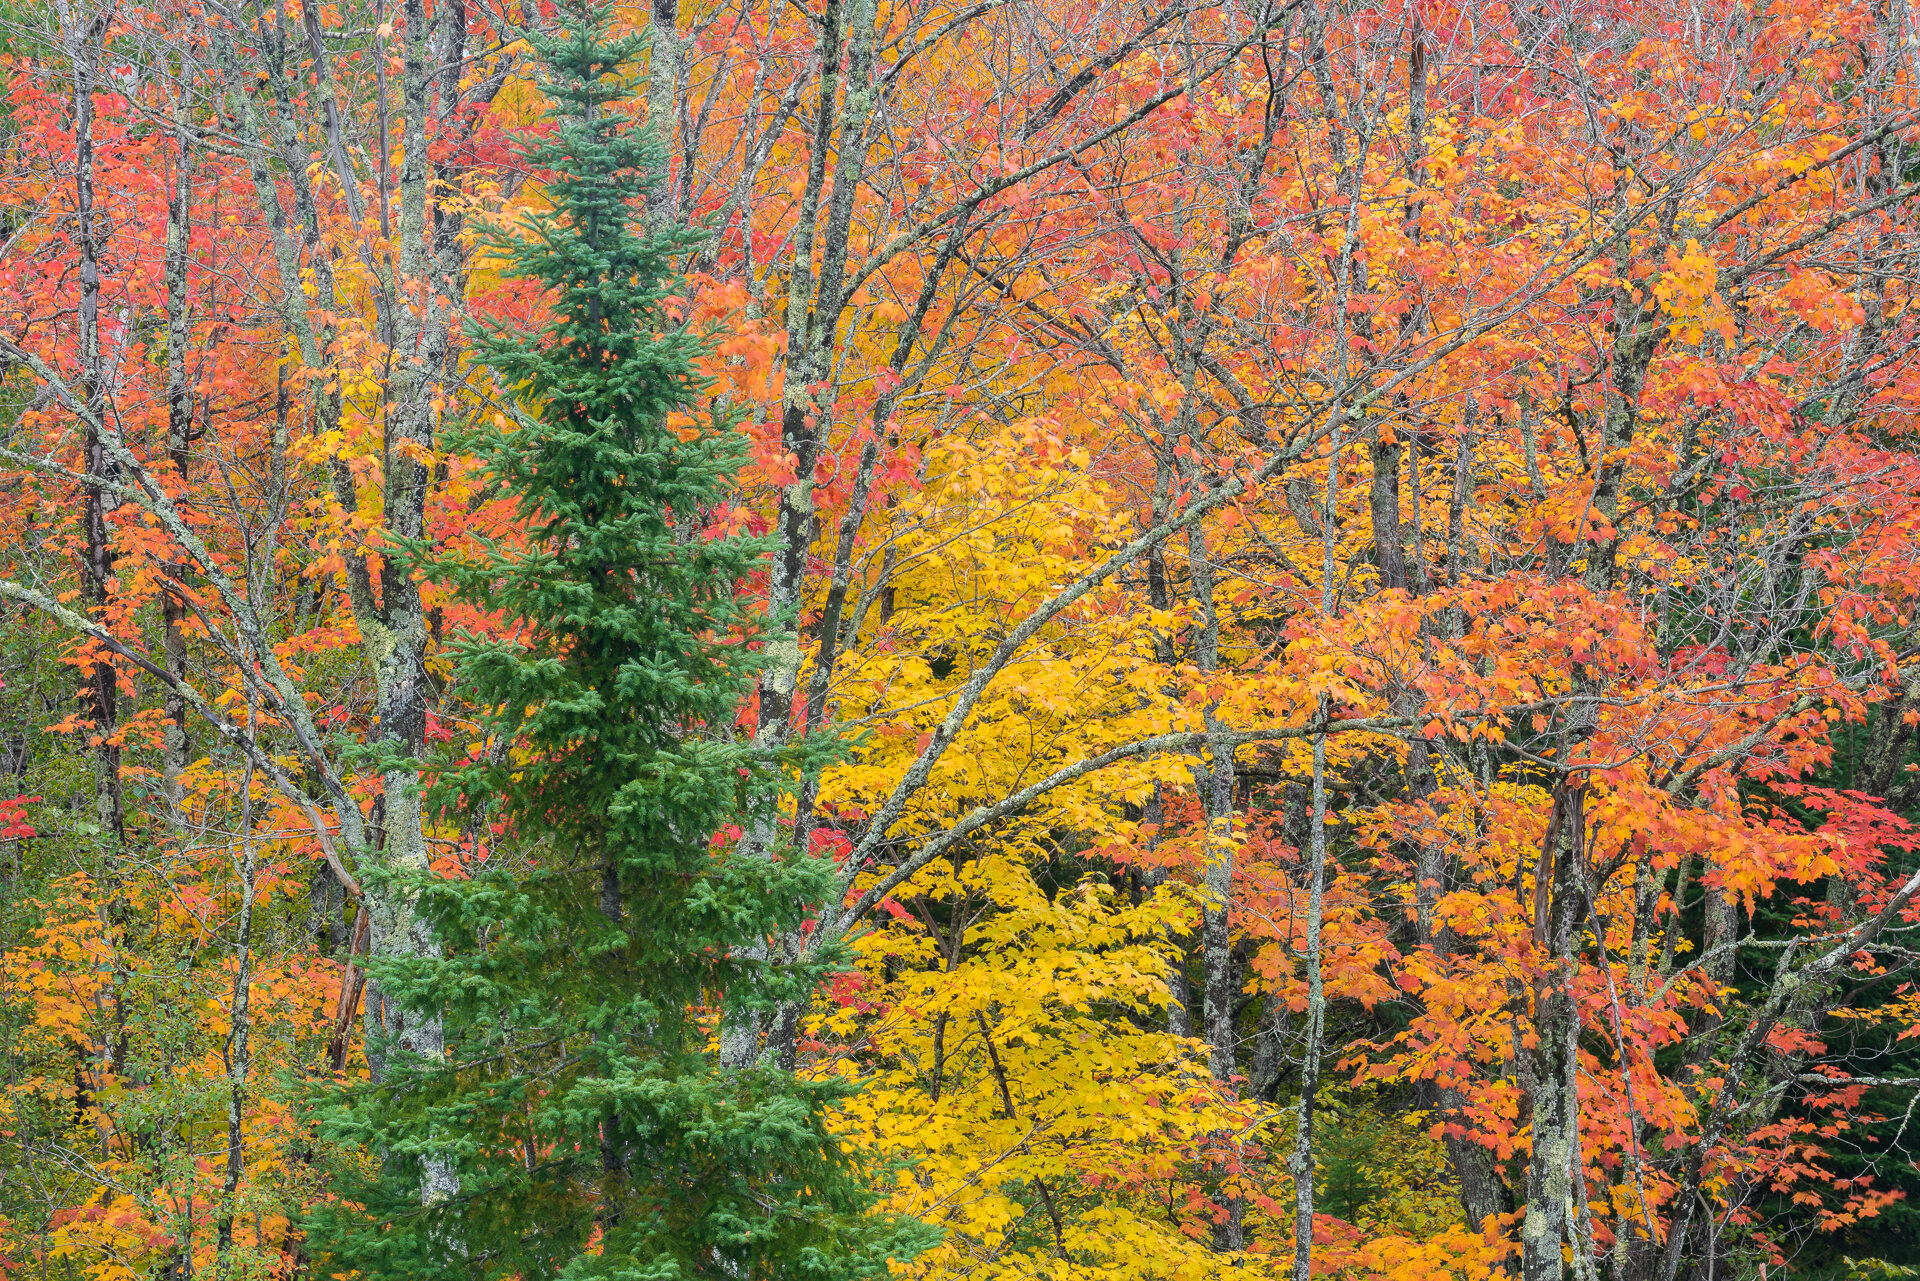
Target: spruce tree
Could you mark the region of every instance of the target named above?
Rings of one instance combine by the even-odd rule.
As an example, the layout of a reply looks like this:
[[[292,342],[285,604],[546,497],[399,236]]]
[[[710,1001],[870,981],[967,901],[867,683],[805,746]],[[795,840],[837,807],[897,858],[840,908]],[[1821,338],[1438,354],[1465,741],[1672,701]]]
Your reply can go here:
[[[536,1278],[853,1278],[884,1273],[886,1257],[913,1254],[924,1230],[867,1216],[869,1197],[822,1121],[839,1087],[768,1067],[725,1072],[711,1053],[713,1011],[730,1002],[771,1002],[804,993],[819,971],[755,969],[741,947],[788,926],[827,881],[807,858],[729,860],[710,839],[785,784],[794,762],[760,759],[729,729],[752,685],[754,628],[739,589],[769,549],[757,538],[712,535],[704,528],[742,458],[738,433],[701,421],[700,339],[671,321],[675,259],[698,233],[642,229],[641,201],[662,170],[656,146],[629,113],[623,71],[639,44],[608,38],[605,12],[592,6],[570,14],[571,32],[539,42],[557,127],[529,158],[547,172],[550,208],[501,244],[517,273],[547,288],[552,319],[534,336],[496,328],[476,335],[483,359],[538,423],[486,430],[469,442],[498,490],[517,499],[526,544],[427,565],[457,595],[518,625],[512,643],[465,643],[456,669],[466,699],[513,748],[500,765],[469,765],[447,774],[435,790],[449,827],[502,822],[515,856],[410,887],[441,942],[441,956],[382,963],[389,998],[443,1013],[450,1043],[445,1061],[390,1060],[385,1079],[335,1110],[331,1134],[382,1159],[311,1225],[321,1270],[382,1279],[473,1276]],[[428,1160],[453,1164],[458,1194],[422,1207],[421,1170]]]

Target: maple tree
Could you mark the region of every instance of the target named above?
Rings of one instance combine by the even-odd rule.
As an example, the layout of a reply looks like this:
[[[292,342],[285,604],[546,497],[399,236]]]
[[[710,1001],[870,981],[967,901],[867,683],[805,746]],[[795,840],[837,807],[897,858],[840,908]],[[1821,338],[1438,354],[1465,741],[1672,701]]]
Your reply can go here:
[[[626,74],[666,176],[639,201],[635,228],[674,245],[672,322],[705,339],[684,433],[727,423],[741,444],[707,520],[769,551],[742,579],[738,645],[755,672],[704,730],[774,781],[687,846],[771,877],[799,850],[818,874],[703,957],[753,981],[676,990],[688,1062],[841,1098],[823,1123],[874,1182],[876,1214],[919,1218],[942,1235],[903,1275],[1686,1278],[1906,1259],[1913,999],[1916,505],[1911,16],[1873,3],[1189,3],[658,0],[611,16],[645,45]],[[324,1272],[309,1226],[355,1209],[382,1144],[314,1123],[346,1090],[382,1089],[404,1113],[418,1063],[461,1062],[464,1015],[400,980],[444,965],[448,922],[419,906],[480,868],[535,884],[539,821],[505,804],[545,751],[463,690],[454,637],[522,641],[540,621],[508,594],[455,592],[422,566],[532,555],[539,536],[471,442],[537,438],[550,407],[473,349],[470,324],[540,333],[557,296],[509,269],[515,226],[565,203],[529,149],[547,127],[534,49],[567,21],[541,4],[63,1],[10,11],[0,348],[7,360],[0,549],[0,874],[6,877],[0,1270],[105,1276]],[[460,1193],[470,1174],[431,1154],[387,1190],[387,1215]],[[486,770],[505,808],[435,811],[420,799],[463,775]],[[483,927],[459,956],[513,947]]]

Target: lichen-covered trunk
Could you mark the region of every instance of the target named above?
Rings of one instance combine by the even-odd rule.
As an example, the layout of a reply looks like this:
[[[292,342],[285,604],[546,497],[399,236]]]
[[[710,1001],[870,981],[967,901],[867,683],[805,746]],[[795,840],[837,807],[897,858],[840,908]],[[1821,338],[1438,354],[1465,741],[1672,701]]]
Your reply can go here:
[[[1580,1116],[1576,1077],[1580,1014],[1572,982],[1579,966],[1576,950],[1588,907],[1582,856],[1584,829],[1581,788],[1563,782],[1558,788],[1535,875],[1534,898],[1534,942],[1542,970],[1533,990],[1535,1045],[1530,1049],[1527,1079],[1531,1149],[1527,1172],[1525,1212],[1521,1228],[1521,1274],[1525,1281],[1559,1281],[1564,1272],[1563,1245],[1572,1245],[1578,1266],[1583,1243],[1574,1201],[1585,1198],[1578,1155]]]
[[[104,6],[94,12],[62,10],[61,19],[74,74],[72,112],[75,153],[75,247],[78,252],[80,293],[78,313],[81,392],[87,416],[83,433],[83,540],[80,587],[87,614],[106,624],[113,587],[112,511],[117,504],[109,491],[118,474],[101,427],[108,415],[108,390],[101,320],[100,225],[95,210],[95,153],[93,97],[111,10]],[[125,1072],[128,1046],[124,996],[130,979],[119,952],[127,908],[121,881],[125,816],[119,718],[119,676],[110,654],[98,645],[84,668],[83,704],[89,721],[98,847],[101,924],[111,956],[106,1001],[110,1018],[100,1050],[103,1071],[116,1077]]]
[[[676,147],[681,100],[683,42],[678,29],[680,0],[652,0],[648,31],[647,104],[647,126],[661,143],[661,155],[673,158],[681,149]],[[664,179],[647,195],[648,219],[656,230],[665,229],[681,215],[676,197],[680,184]],[[690,168],[694,158],[689,155],[678,156],[682,168]]]
[[[166,364],[167,447],[170,460],[182,484],[187,480],[193,416],[188,279],[191,245],[192,181],[195,153],[184,93],[173,106],[174,167],[169,184],[163,270],[167,295]],[[172,680],[164,699],[162,790],[176,828],[183,820],[179,812],[183,796],[181,778],[191,754],[187,703],[179,688],[186,679],[187,650],[185,628],[188,610],[183,585],[188,565],[183,561],[168,564],[161,595],[164,663]]]
[[[251,997],[253,922],[257,883],[256,854],[253,835],[252,766],[250,759],[243,767],[240,792],[240,850],[233,860],[240,894],[233,949],[235,968],[230,1007],[229,1034],[222,1051],[227,1078],[226,1147],[216,1228],[216,1274],[223,1280],[233,1275],[233,1230],[238,1208],[235,1202],[245,1165],[245,1120],[250,1086],[252,1013]],[[255,729],[252,715],[248,717],[248,731]]]
[[[1521,1272],[1526,1281],[1559,1281],[1564,1269],[1562,1248],[1570,1234],[1572,1215],[1572,1181],[1578,1108],[1569,1086],[1577,1028],[1563,979],[1556,978],[1544,993],[1534,1027],[1540,1041],[1532,1053],[1534,1064],[1528,1097],[1531,1111],[1531,1150],[1527,1174],[1525,1215],[1521,1227]]]
[[[1222,1087],[1230,1087],[1237,1073],[1237,1037],[1233,1015],[1240,985],[1230,926],[1236,855],[1234,823],[1236,776],[1232,745],[1209,746],[1191,769],[1206,824],[1200,931],[1202,972],[1201,991],[1201,1033],[1207,1045],[1210,1075]],[[1218,665],[1220,625],[1214,598],[1212,568],[1204,535],[1197,523],[1188,530],[1189,575],[1201,622],[1194,655],[1199,672],[1210,677]],[[1244,1203],[1237,1197],[1227,1197],[1222,1207],[1224,1216],[1212,1232],[1216,1250],[1244,1249]],[[1203,711],[1205,728],[1211,734],[1226,730],[1211,705]]]
[[[1191,769],[1206,823],[1201,926],[1202,966],[1201,1029],[1208,1048],[1210,1073],[1217,1082],[1227,1083],[1236,1076],[1237,1042],[1233,1020],[1238,984],[1229,926],[1235,868],[1235,766],[1231,746],[1210,747]],[[1195,560],[1193,578],[1204,621],[1196,659],[1202,673],[1211,673],[1217,661],[1218,621],[1214,613],[1210,571],[1204,564],[1206,545],[1195,526],[1188,543]],[[1210,707],[1203,716],[1209,734],[1226,730]]]
[[[832,396],[817,393],[830,379],[834,344],[845,303],[844,286],[852,240],[854,205],[866,163],[865,135],[880,93],[876,78],[877,6],[875,0],[826,0],[818,48],[820,75],[808,172],[793,233],[786,315],[787,346],[781,433],[783,449],[794,462],[793,474],[780,490],[768,584],[767,618],[771,627],[758,686],[757,748],[772,754],[787,746],[796,732],[794,717],[804,656],[797,624],[808,588],[810,552],[818,531],[813,470],[832,423]],[[726,1013],[721,1036],[721,1059],[728,1067],[744,1068],[760,1058],[791,1067],[804,1008],[789,1003],[767,1020],[737,1008]],[[780,816],[769,805],[750,817],[743,835],[742,852],[751,857],[770,858],[779,842]],[[753,961],[798,956],[800,939],[771,939],[747,949]],[[826,197],[829,154],[835,156],[831,197]],[[832,637],[825,637],[818,661],[829,661]],[[843,40],[846,69],[842,95]]]
[[[424,534],[439,402],[449,367],[452,319],[447,300],[458,296],[452,268],[458,229],[446,212],[430,206],[433,171],[427,142],[432,69],[455,59],[464,44],[464,23],[455,21],[458,6],[443,6],[430,22],[425,0],[406,0],[402,87],[404,157],[399,178],[399,279],[412,295],[392,298],[395,353],[385,441],[385,523],[395,541],[418,541]],[[372,955],[437,956],[439,940],[414,910],[415,900],[404,881],[427,874],[430,862],[416,761],[424,749],[427,714],[433,691],[425,660],[431,632],[418,585],[408,567],[389,557],[381,564],[379,608],[359,628],[375,673],[377,736],[396,761],[382,773],[382,862],[399,880],[394,888],[367,894]],[[387,999],[371,977],[365,995],[370,1067],[378,1077],[387,1055],[397,1052],[434,1061],[445,1055],[445,1030],[436,1010],[405,1010]],[[457,1193],[458,1181],[451,1160],[429,1155],[422,1160],[422,1201],[431,1204]],[[441,112],[451,115],[457,102],[441,102]]]
[[[1186,970],[1191,938],[1169,929],[1170,958],[1166,974],[1168,1031],[1183,1038],[1193,1035],[1193,1019]],[[1172,449],[1163,447],[1155,451],[1155,480],[1148,517],[1150,529],[1164,524],[1169,513],[1176,478]],[[1149,603],[1163,618],[1172,610],[1172,587],[1164,546],[1155,546],[1145,559]],[[1145,812],[1149,856],[1155,855],[1164,833],[1165,806],[1161,783],[1156,783]],[[1156,629],[1153,639],[1156,660],[1167,670],[1173,668],[1176,651],[1172,634]],[[1144,875],[1150,889],[1165,884],[1167,872],[1150,856]]]
[[[1326,735],[1319,732],[1313,740],[1309,857],[1306,866],[1307,900],[1303,962],[1306,971],[1307,1005],[1299,1072],[1300,1090],[1293,1146],[1288,1165],[1295,1184],[1294,1245],[1291,1281],[1308,1281],[1311,1277],[1316,1156],[1315,1145],[1315,1114],[1324,1048],[1326,1003],[1322,952],[1323,890],[1328,858],[1327,847]],[[1316,714],[1324,717],[1324,703]]]

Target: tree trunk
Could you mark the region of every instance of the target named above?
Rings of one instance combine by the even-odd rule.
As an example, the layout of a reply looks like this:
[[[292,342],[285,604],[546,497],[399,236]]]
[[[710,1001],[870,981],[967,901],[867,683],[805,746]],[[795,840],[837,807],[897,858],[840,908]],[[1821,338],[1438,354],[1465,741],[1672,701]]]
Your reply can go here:
[[[1559,1281],[1563,1274],[1562,1244],[1581,1250],[1574,1224],[1576,1179],[1585,1180],[1578,1166],[1579,1109],[1575,1078],[1580,1017],[1572,982],[1577,969],[1576,948],[1587,910],[1585,875],[1581,862],[1584,828],[1581,785],[1562,782],[1557,789],[1536,875],[1534,939],[1544,972],[1535,984],[1533,1028],[1537,1041],[1530,1053],[1531,1154],[1527,1174],[1525,1217],[1521,1229],[1523,1281]]]
[[[227,1142],[216,1231],[216,1274],[223,1280],[234,1275],[233,1228],[236,1215],[236,1196],[245,1165],[244,1126],[249,1089],[251,1012],[250,1003],[251,951],[256,875],[252,797],[253,769],[250,757],[244,762],[240,791],[240,850],[234,861],[241,896],[234,949],[236,968],[232,991],[230,1029],[223,1055],[227,1078]],[[248,716],[248,731],[252,734],[255,718]]]
[[[184,82],[173,107],[174,167],[168,195],[164,271],[167,294],[166,362],[167,443],[169,458],[182,485],[187,481],[192,433],[193,381],[189,367],[191,334],[188,293],[191,246],[192,178],[195,156],[187,112],[188,97]],[[187,652],[184,628],[188,610],[182,587],[188,569],[185,561],[169,563],[161,595],[164,663],[172,681],[165,695],[163,737],[163,792],[177,829],[181,824],[182,776],[191,754],[186,701],[176,685],[185,681]]]
[[[1291,1272],[1292,1281],[1311,1281],[1316,1155],[1314,1125],[1325,1033],[1325,996],[1322,952],[1323,888],[1327,866],[1326,735],[1320,732],[1314,736],[1311,804],[1310,851],[1306,872],[1307,900],[1304,960],[1308,993],[1300,1067],[1300,1091],[1293,1148],[1289,1163],[1295,1186],[1294,1249]],[[1324,699],[1318,715],[1325,716]]]
[[[1386,423],[1381,423],[1369,451],[1373,469],[1369,506],[1376,561],[1382,589],[1408,589],[1409,583],[1399,489],[1404,446]]]
[[[95,211],[93,99],[105,34],[113,16],[110,5],[93,12],[62,10],[62,27],[74,68],[73,125],[75,145],[76,247],[79,259],[79,320],[81,393],[88,417],[84,427],[83,548],[80,595],[89,616],[106,626],[114,573],[110,514],[117,505],[107,489],[118,477],[102,429],[109,401],[100,313],[100,229]],[[95,818],[101,855],[101,922],[112,956],[108,997],[111,1027],[101,1048],[104,1070],[117,1077],[126,1070],[128,1048],[125,997],[129,977],[119,954],[127,910],[120,881],[125,812],[119,736],[118,672],[108,651],[96,645],[87,668],[83,702],[90,725]]]
[[[821,69],[808,172],[793,233],[786,316],[787,346],[781,447],[795,460],[793,476],[781,489],[774,527],[775,546],[769,572],[767,616],[771,627],[759,682],[755,745],[770,753],[791,741],[803,654],[797,626],[817,524],[814,493],[814,464],[831,428],[832,402],[816,399],[816,388],[828,380],[841,313],[856,199],[866,162],[865,134],[879,94],[875,74],[878,21],[877,0],[825,0],[818,52]],[[803,1007],[789,1003],[768,1022],[737,1008],[726,1013],[721,1039],[721,1059],[728,1067],[744,1067],[761,1058],[790,1067],[794,1062]],[[779,838],[779,815],[767,807],[746,825],[741,851],[752,857],[769,858]],[[751,960],[766,961],[799,954],[801,940],[783,937],[743,949]],[[824,229],[819,224],[830,152],[837,158]],[[830,662],[833,637],[823,637],[817,662]],[[840,65],[844,35],[847,69],[842,103]],[[817,241],[821,262],[817,277],[812,266]]]
[[[451,337],[447,300],[457,296],[451,259],[458,227],[430,205],[433,175],[427,127],[434,67],[445,66],[464,49],[464,25],[450,20],[444,9],[430,22],[425,0],[404,0],[402,123],[405,145],[399,181],[399,280],[418,293],[392,299],[396,350],[385,454],[385,521],[395,541],[422,539],[431,473],[425,460],[434,446],[440,387],[447,374]],[[424,751],[426,719],[433,688],[425,663],[430,632],[418,585],[406,568],[389,557],[382,565],[378,610],[355,614],[375,668],[377,740],[408,763]],[[372,954],[437,957],[440,945],[430,926],[418,917],[403,879],[425,876],[430,865],[417,768],[404,762],[388,766],[382,778],[382,861],[404,888],[368,893]],[[445,1055],[444,1029],[437,1011],[407,1011],[385,999],[375,979],[368,978],[365,1001],[370,1071],[379,1080],[388,1054],[396,1051],[434,1062]],[[429,1205],[457,1193],[458,1181],[449,1159],[423,1157],[422,1201]],[[458,100],[439,103],[442,114],[453,117]]]
[[[679,0],[651,0],[651,18],[648,31],[649,49],[647,95],[647,122],[670,169],[676,158],[681,166],[690,166],[695,158],[683,152],[678,135],[683,46],[678,30]],[[656,231],[672,226],[678,219],[677,197],[679,187],[668,172],[647,198],[649,220]]]

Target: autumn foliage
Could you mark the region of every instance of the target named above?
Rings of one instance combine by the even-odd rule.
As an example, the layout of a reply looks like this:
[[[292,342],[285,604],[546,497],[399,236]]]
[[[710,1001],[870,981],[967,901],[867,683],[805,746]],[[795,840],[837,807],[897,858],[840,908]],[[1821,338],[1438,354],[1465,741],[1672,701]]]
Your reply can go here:
[[[1852,1280],[1914,1263],[1913,1207],[1920,696],[1920,95],[1913,15],[1874,0],[1572,0],[1559,6],[1187,0],[660,0],[610,13],[646,50],[620,72],[666,171],[630,216],[679,249],[669,315],[709,381],[669,430],[742,436],[723,502],[671,515],[679,545],[764,538],[740,601],[755,674],[731,721],[684,726],[785,775],[709,840],[729,868],[823,857],[829,885],[732,959],[820,981],[805,1001],[710,990],[681,1011],[719,1069],[798,1074],[876,1198],[873,1215],[934,1228],[900,1277],[1701,1280],[1779,1270]],[[533,45],[568,21],[546,0],[57,0],[7,9],[0,273],[0,1277],[344,1276],[308,1230],[394,1153],[323,1122],[407,1057],[458,1057],[474,1030],[387,989],[396,966],[490,946],[485,929],[449,944],[415,908],[422,879],[533,876],[547,855],[511,806],[433,807],[448,779],[539,773],[454,662],[464,638],[518,644],[530,623],[432,566],[510,563],[540,540],[464,442],[540,430],[543,409],[479,358],[477,334],[539,330],[555,300],[506,265],[553,178],[533,159],[553,129]],[[459,1197],[462,1169],[432,1157],[422,1197]]]

